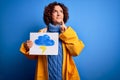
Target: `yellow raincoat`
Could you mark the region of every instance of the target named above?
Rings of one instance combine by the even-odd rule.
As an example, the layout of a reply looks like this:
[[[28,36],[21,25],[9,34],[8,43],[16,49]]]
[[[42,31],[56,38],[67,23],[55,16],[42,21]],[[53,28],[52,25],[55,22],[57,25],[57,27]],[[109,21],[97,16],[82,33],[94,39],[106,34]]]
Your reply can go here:
[[[84,47],[84,45],[82,41],[78,39],[77,35],[74,30],[70,27],[68,27],[66,31],[60,34],[59,37],[62,41],[63,53],[63,58],[62,73],[62,79],[65,80],[80,80],[80,77],[78,71],[74,62],[72,58],[72,56],[78,56]],[[48,69],[47,56],[45,55],[29,55],[29,54],[26,50],[24,46],[24,42],[21,46],[20,51],[28,57],[28,58],[33,59],[38,59],[37,63],[36,68],[35,80],[48,80]],[[43,33],[47,31],[47,28],[45,28],[39,31],[42,33]]]

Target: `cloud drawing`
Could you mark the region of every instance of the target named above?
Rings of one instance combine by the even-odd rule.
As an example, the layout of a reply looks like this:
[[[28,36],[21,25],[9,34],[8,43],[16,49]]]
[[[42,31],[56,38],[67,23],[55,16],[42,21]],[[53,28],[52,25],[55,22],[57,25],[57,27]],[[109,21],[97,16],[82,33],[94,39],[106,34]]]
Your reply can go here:
[[[53,41],[55,40],[50,39],[50,36],[45,34],[46,35],[40,36],[37,37],[39,38],[35,40],[35,44],[41,46],[53,46],[55,42]]]

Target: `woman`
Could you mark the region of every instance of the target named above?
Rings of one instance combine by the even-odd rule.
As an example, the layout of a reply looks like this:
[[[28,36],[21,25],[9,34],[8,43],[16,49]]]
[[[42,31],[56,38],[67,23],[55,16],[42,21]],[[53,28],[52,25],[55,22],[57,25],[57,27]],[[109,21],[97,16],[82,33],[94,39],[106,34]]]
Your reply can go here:
[[[78,39],[77,35],[73,29],[69,26],[68,27],[64,24],[67,22],[68,18],[68,10],[66,6],[65,5],[61,3],[54,2],[45,7],[44,14],[44,21],[47,26],[47,27],[39,31],[39,32],[43,33],[48,32],[58,32],[59,34],[59,42],[58,55],[47,55],[49,56],[43,55],[29,55],[29,50],[32,46],[33,42],[29,40],[28,40],[24,43],[21,46],[20,51],[28,57],[28,58],[33,59],[37,59],[36,71],[35,80],[80,80],[80,78],[76,67],[74,62],[72,58],[72,56],[77,56],[81,52],[84,47],[84,45],[81,40]]]

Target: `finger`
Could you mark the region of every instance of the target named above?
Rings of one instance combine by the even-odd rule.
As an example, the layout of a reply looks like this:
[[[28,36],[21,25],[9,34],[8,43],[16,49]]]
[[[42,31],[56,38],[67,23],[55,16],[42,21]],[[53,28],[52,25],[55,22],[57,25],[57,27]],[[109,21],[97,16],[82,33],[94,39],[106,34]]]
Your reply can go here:
[[[62,19],[62,25],[64,25],[64,21]]]
[[[26,45],[27,44],[28,47],[31,43],[30,42],[30,41],[27,41]]]
[[[32,40],[31,42],[30,40],[27,44],[28,47],[31,48],[33,44]]]
[[[31,40],[27,40],[27,43],[32,43],[32,41]]]
[[[61,21],[61,26],[59,27],[63,28],[64,27],[64,23],[65,22]]]
[[[27,43],[27,46],[29,46],[29,43]]]

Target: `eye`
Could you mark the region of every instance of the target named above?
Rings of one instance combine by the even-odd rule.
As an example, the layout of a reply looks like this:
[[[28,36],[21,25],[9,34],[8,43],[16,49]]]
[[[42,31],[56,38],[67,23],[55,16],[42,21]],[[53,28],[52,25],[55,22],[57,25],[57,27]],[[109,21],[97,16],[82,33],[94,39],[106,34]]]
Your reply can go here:
[[[57,10],[53,10],[53,13],[57,12]]]
[[[63,13],[63,10],[60,10],[61,13]]]

